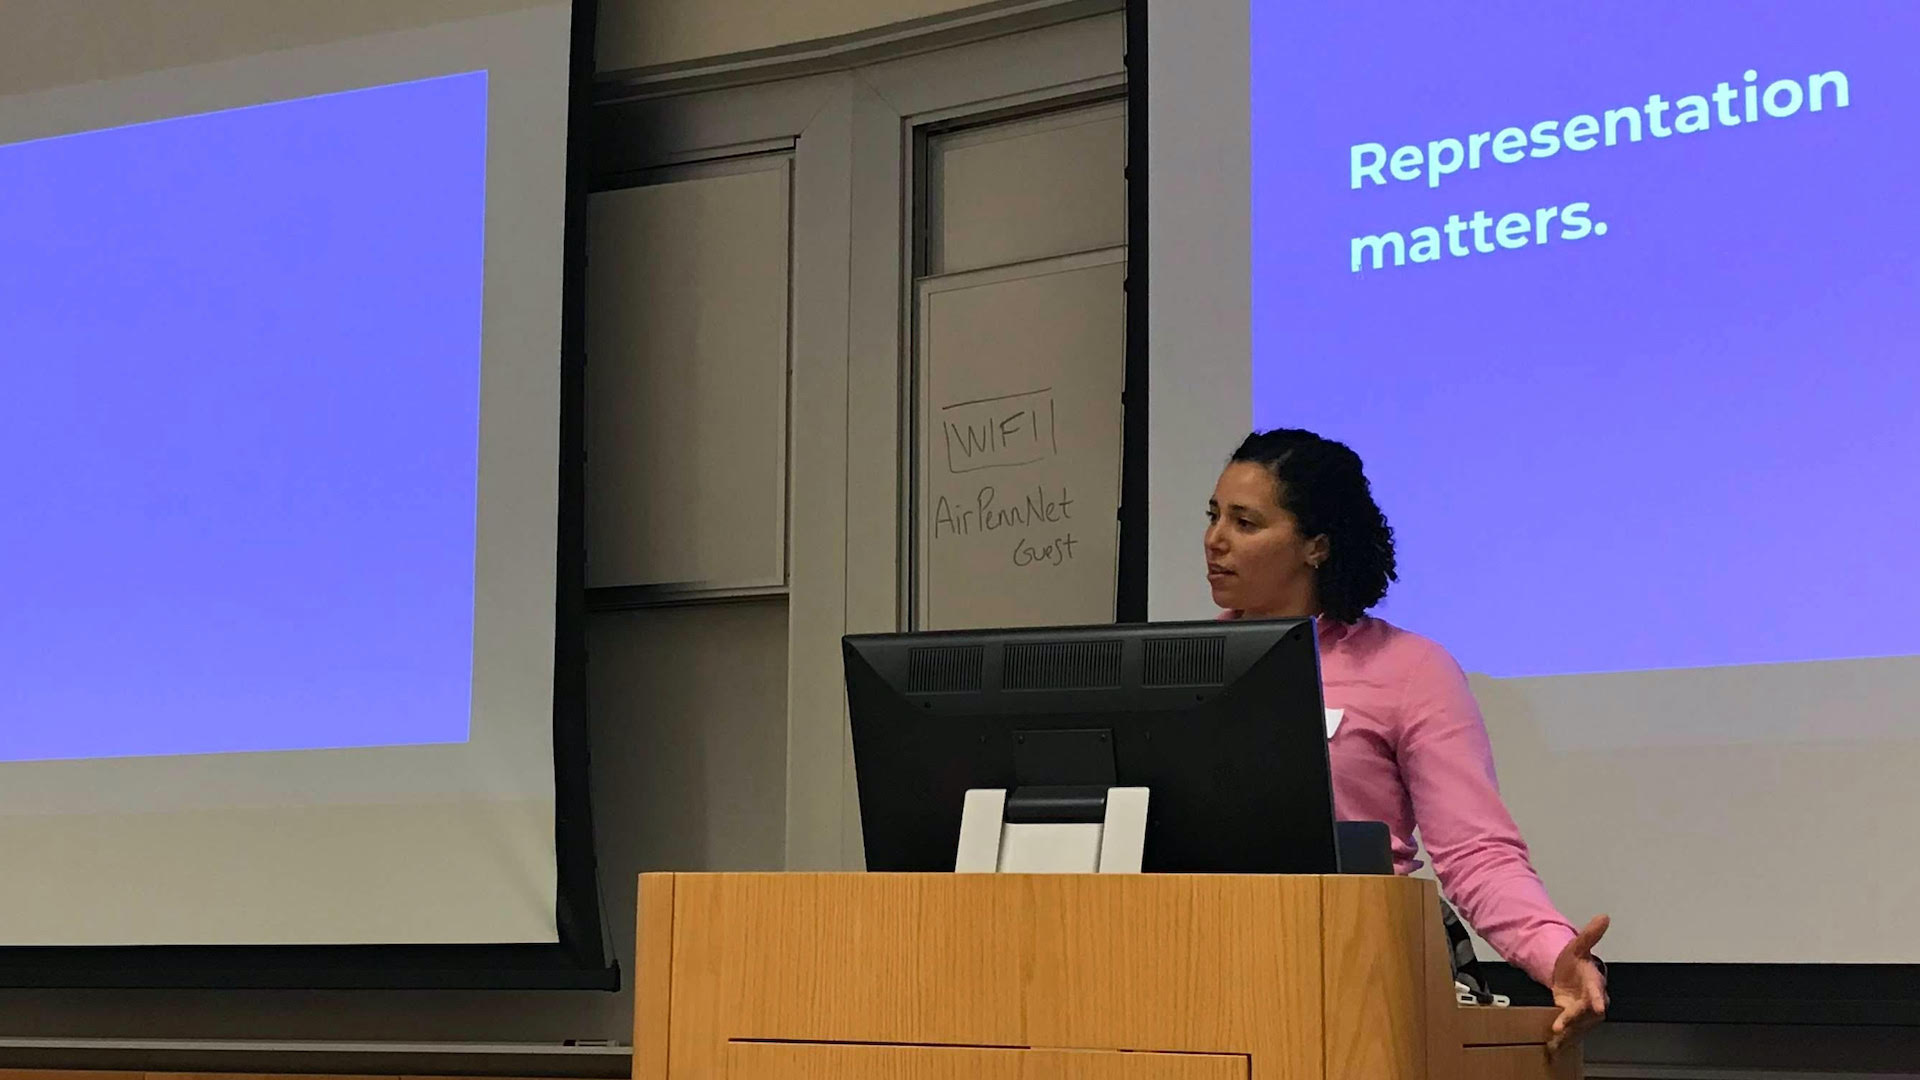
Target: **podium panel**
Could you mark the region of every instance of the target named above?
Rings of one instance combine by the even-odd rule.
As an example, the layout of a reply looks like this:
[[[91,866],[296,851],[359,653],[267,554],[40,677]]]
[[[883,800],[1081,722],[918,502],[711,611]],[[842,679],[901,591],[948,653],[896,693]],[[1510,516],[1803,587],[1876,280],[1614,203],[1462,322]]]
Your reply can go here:
[[[877,1080],[1248,1080],[1248,1059],[1242,1056],[982,1048],[863,1046],[735,1042],[728,1047],[728,1076],[767,1080],[842,1080],[854,1076]]]
[[[1549,1060],[1542,1046],[1490,1046],[1465,1048],[1462,1076],[1479,1080],[1578,1080],[1582,1075],[1581,1058],[1577,1051]]]
[[[636,1080],[704,1080],[830,1076],[838,1080],[1065,1076],[1121,1080],[1246,1077],[1250,1080],[1450,1080],[1463,1074],[1565,1079],[1579,1074],[1577,1055],[1548,1062],[1542,1046],[1552,1010],[1463,1009],[1455,1004],[1433,884],[1404,878],[1348,876],[897,874],[648,874],[641,881],[634,1063]]]

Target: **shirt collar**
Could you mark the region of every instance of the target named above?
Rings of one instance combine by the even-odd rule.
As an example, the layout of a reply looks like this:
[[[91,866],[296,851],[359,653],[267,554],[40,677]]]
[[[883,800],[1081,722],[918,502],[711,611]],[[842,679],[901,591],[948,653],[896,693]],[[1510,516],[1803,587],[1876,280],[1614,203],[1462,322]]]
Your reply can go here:
[[[1316,619],[1317,639],[1322,647],[1336,643],[1349,635],[1357,624],[1342,623],[1323,617]],[[1239,620],[1244,616],[1240,610],[1223,610],[1215,619],[1223,621]]]
[[[1322,617],[1317,620],[1317,635],[1319,644],[1323,649],[1344,639],[1352,633],[1357,624],[1343,623]]]

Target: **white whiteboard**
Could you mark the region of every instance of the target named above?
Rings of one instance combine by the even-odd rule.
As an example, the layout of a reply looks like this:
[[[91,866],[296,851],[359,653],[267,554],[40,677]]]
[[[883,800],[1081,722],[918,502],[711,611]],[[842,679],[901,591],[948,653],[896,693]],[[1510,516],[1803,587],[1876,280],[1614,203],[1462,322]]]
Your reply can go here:
[[[1124,377],[1126,249],[1118,248],[923,280],[917,289],[918,362],[914,569],[915,625],[922,629],[1111,623],[1116,591]]]

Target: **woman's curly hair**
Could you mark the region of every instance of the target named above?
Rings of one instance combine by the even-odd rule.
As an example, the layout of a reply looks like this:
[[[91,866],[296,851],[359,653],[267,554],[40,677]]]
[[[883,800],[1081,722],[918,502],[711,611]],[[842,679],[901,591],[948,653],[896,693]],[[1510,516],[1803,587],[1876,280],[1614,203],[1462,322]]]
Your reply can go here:
[[[1397,576],[1393,531],[1374,499],[1359,456],[1346,445],[1298,428],[1251,433],[1232,454],[1231,461],[1260,464],[1275,481],[1277,503],[1295,518],[1302,538],[1326,535],[1329,546],[1328,558],[1315,570],[1316,595],[1328,619],[1351,624],[1380,602]]]

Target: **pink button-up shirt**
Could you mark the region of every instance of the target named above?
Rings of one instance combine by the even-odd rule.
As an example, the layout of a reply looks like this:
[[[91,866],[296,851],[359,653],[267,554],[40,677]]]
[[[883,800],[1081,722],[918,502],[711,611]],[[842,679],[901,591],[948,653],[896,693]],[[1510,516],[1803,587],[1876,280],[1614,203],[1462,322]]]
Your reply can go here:
[[[1403,875],[1419,868],[1413,834],[1418,828],[1445,894],[1464,917],[1501,955],[1540,982],[1549,982],[1555,959],[1576,932],[1554,906],[1529,860],[1529,852],[1498,791],[1493,756],[1482,717],[1462,669],[1439,644],[1373,617],[1350,625],[1321,621],[1319,636],[1325,705],[1345,712],[1329,744],[1336,815],[1343,820],[1382,820],[1390,829],[1396,870]]]

